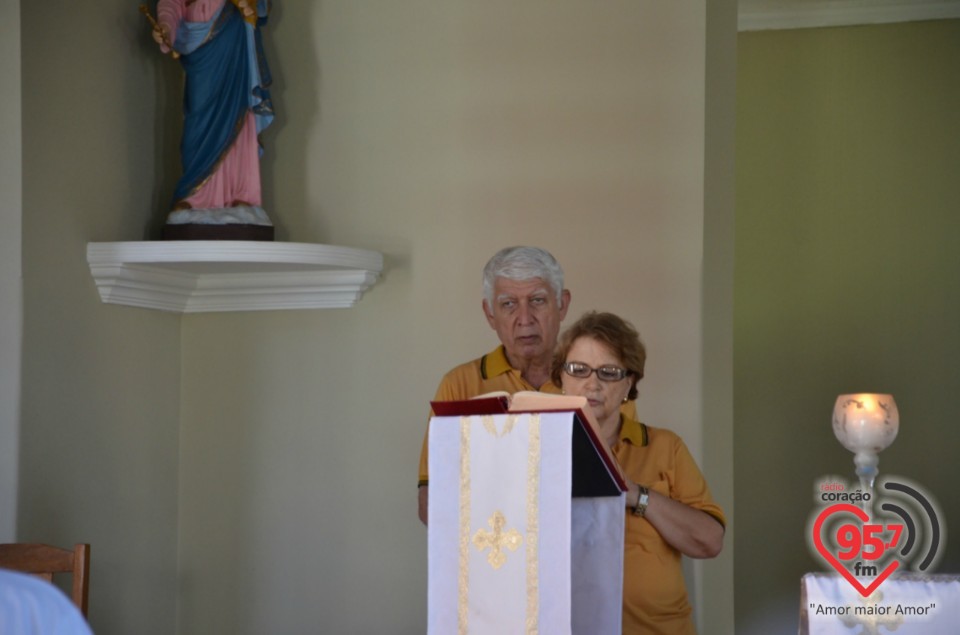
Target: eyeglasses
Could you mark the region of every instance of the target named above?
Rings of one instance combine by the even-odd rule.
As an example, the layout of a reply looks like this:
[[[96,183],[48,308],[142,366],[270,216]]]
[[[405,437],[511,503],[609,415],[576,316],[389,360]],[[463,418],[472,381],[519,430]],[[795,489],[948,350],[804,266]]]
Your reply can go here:
[[[594,369],[587,365],[580,362],[567,362],[563,364],[563,370],[572,377],[581,378],[588,378],[592,373],[596,372],[598,379],[605,382],[612,382],[619,381],[631,374],[631,371],[617,366],[607,365]]]

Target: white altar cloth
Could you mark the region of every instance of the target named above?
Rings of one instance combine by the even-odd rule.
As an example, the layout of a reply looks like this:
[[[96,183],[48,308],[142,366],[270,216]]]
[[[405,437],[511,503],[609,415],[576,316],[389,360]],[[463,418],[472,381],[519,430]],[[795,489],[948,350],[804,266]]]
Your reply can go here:
[[[892,576],[883,582],[872,595],[865,598],[844,578],[837,574],[823,573],[807,573],[802,579],[800,635],[883,635],[889,632],[898,635],[955,635],[960,632],[960,576],[942,574],[926,575],[906,573]]]

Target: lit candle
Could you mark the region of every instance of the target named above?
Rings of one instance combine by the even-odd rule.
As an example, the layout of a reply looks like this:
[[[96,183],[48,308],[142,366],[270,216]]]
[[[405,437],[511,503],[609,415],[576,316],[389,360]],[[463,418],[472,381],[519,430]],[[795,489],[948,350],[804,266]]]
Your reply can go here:
[[[872,487],[877,473],[878,453],[888,447],[896,438],[899,427],[899,413],[892,395],[861,393],[839,395],[835,403],[833,417],[833,428],[835,436],[845,448],[855,453],[856,472],[865,486]]]

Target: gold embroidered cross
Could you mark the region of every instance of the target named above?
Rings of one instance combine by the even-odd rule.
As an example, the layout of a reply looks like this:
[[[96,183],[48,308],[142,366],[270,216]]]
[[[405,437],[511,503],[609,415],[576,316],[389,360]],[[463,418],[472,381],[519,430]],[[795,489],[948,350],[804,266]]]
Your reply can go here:
[[[846,627],[861,626],[863,630],[858,635],[880,635],[880,627],[884,626],[887,631],[895,631],[903,622],[903,617],[898,615],[890,615],[890,606],[879,605],[883,597],[881,591],[876,591],[868,597],[860,600],[867,606],[859,607],[849,606],[853,615],[847,614],[839,618]]]
[[[487,548],[491,549],[487,559],[493,569],[498,570],[506,561],[507,556],[503,551],[503,546],[515,552],[524,539],[516,529],[511,529],[505,532],[503,530],[506,520],[503,514],[498,510],[487,521],[493,530],[492,532],[480,528],[474,535],[472,540],[477,549],[481,551]]]

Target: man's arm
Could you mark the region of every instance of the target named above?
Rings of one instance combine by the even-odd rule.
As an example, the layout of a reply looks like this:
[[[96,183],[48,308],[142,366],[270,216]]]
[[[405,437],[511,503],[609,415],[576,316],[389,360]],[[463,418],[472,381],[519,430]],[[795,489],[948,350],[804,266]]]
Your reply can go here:
[[[422,485],[418,486],[418,512],[419,518],[424,525],[428,525],[428,493],[429,487],[426,483]]]

